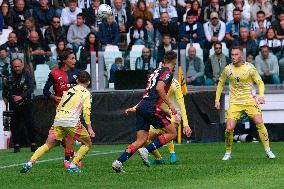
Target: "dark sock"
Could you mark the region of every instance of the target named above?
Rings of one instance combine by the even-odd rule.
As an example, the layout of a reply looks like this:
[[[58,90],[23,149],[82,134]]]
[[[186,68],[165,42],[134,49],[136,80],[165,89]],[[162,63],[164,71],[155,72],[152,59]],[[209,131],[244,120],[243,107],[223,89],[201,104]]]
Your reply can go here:
[[[122,153],[122,154],[117,160],[121,162],[122,163],[126,161],[128,159],[133,155],[130,151],[130,153],[125,151],[125,152]]]
[[[153,142],[147,145],[146,148],[148,151],[150,153],[155,150],[163,146],[164,144],[161,143],[160,138],[156,138]]]

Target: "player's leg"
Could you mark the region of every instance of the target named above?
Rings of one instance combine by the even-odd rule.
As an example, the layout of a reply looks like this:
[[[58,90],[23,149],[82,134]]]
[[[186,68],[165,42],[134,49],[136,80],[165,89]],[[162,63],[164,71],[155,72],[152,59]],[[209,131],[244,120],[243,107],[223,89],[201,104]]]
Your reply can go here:
[[[160,135],[164,133],[164,131],[160,129],[156,129],[152,126],[150,126],[150,128],[147,142],[145,143],[145,147],[146,146],[151,143],[152,143],[152,139],[153,140],[159,136]],[[163,164],[165,164],[165,162],[162,157],[159,151],[158,150],[154,150],[152,153],[152,154],[155,158],[156,159],[152,162],[150,163],[158,165]]]
[[[170,153],[170,164],[175,164],[177,161],[176,155],[174,147],[174,143],[173,140],[167,143],[168,150]],[[179,120],[181,119],[177,116],[172,116],[171,121],[171,123],[176,124],[176,127],[181,127],[181,122]],[[176,121],[177,120],[179,121]]]
[[[233,142],[233,139],[234,129],[236,126],[237,121],[240,117],[243,111],[243,107],[240,105],[230,105],[227,111],[227,119],[225,133],[225,147],[226,151],[224,157],[223,156],[222,160],[227,160],[231,159],[231,154]]]
[[[63,138],[62,142],[63,140],[62,144],[64,147],[64,155],[65,153],[64,166],[66,168],[68,168],[70,164],[70,162],[71,156],[72,158],[75,152],[73,150],[74,143],[74,139],[71,136],[67,135]]]
[[[38,148],[34,153],[30,159],[30,160],[28,163],[24,164],[20,172],[22,173],[26,173],[33,165],[36,161],[38,159],[42,156],[48,151],[56,145],[57,141],[58,140],[62,139],[62,132],[61,128],[57,127],[52,127],[52,132],[50,132],[46,141],[45,144]]]
[[[253,106],[250,106],[247,110],[247,114],[249,115],[256,125],[257,129],[258,129],[259,137],[264,147],[266,153],[268,157],[268,158],[273,159],[275,158],[275,156],[272,152],[269,145],[269,140],[268,133],[263,121],[261,111],[258,105],[257,104]]]

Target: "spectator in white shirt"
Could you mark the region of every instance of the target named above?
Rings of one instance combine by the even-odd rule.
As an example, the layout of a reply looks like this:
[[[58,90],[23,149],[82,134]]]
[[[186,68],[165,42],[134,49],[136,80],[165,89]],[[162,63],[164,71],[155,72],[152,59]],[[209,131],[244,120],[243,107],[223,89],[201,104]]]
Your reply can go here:
[[[250,10],[250,6],[248,2],[246,1],[248,0],[234,0],[234,1],[226,6],[226,18],[227,22],[232,21],[233,19],[233,11],[236,7],[237,8],[242,12],[241,14],[242,20],[245,20],[249,22],[251,17]]]
[[[68,7],[64,8],[62,11],[61,18],[61,22],[63,26],[67,26],[67,27],[71,25],[71,24],[75,24],[76,23],[77,15],[78,14],[82,12],[82,9],[77,7],[77,0],[70,0],[68,4]]]
[[[160,14],[164,12],[167,12],[169,16],[170,20],[170,22],[177,22],[178,18],[177,12],[175,7],[171,6],[168,2],[168,0],[159,0],[159,4],[155,7],[153,15],[154,23],[156,23],[156,24],[160,22]]]

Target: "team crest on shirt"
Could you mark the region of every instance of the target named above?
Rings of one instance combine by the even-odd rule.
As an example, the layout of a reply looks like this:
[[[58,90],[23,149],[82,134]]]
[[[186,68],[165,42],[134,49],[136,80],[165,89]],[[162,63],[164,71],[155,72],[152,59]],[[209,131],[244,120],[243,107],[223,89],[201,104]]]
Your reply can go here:
[[[73,78],[76,79],[77,79],[77,75],[73,75]]]
[[[167,74],[165,78],[165,80],[169,79],[170,78],[170,74]]]

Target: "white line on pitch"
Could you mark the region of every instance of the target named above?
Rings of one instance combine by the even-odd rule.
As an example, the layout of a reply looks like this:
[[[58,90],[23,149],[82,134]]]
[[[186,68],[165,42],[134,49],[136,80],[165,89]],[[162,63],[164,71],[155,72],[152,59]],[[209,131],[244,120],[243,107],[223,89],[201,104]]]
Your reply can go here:
[[[118,151],[113,151],[105,152],[90,154],[85,155],[87,156],[91,156],[104,155],[116,153],[120,152],[124,152],[120,150]],[[63,160],[65,158],[61,157],[59,158],[54,158],[50,159],[42,160],[37,161],[36,164],[41,163],[53,161],[59,160]],[[20,166],[24,164],[25,163],[21,163],[17,164],[13,164],[5,166],[1,166],[0,169],[4,169],[7,168]]]

